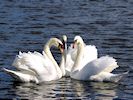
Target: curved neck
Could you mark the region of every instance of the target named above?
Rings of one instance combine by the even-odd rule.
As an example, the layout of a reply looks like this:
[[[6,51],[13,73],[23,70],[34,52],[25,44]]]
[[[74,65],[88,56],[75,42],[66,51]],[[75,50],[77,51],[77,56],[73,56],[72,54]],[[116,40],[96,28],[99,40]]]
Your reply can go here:
[[[59,67],[52,54],[50,50],[51,46],[55,45],[54,44],[54,42],[52,42],[51,38],[47,43],[44,48],[44,50],[49,59],[51,59],[51,60],[53,63],[55,67],[58,74],[58,77],[61,77],[62,75],[62,73]]]
[[[77,47],[78,51],[77,49],[77,54],[75,62],[72,68],[72,72],[76,71],[81,69],[82,65],[81,67],[81,61],[83,60],[84,48],[84,43],[80,43],[79,45],[78,43],[78,49]]]

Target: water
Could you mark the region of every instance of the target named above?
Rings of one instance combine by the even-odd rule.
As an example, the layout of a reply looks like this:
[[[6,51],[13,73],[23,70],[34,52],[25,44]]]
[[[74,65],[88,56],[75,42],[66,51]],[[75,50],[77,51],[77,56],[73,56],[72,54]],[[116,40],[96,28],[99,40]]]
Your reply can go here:
[[[99,57],[104,55],[108,55],[112,56],[117,59],[117,61],[120,67],[112,72],[116,73],[120,73],[130,71],[128,76],[119,83],[93,82],[86,81],[86,82],[81,81],[77,81],[69,78],[63,78],[59,80],[45,84],[40,84],[38,85],[30,83],[27,84],[15,82],[13,78],[6,74],[1,71],[0,74],[0,99],[37,99],[41,100],[48,99],[72,99],[105,100],[132,100],[133,98],[133,70],[132,72],[133,64],[133,11],[133,0],[1,0],[0,3],[0,68],[4,67],[6,68],[13,69],[15,68],[11,65],[15,57],[18,53],[18,51],[25,51],[23,52],[32,51],[36,51],[41,52],[43,48],[43,45],[47,42],[49,38],[54,37],[60,37],[65,33],[68,37],[68,45],[72,42],[75,35],[79,35],[82,36],[86,44],[92,44],[97,46],[99,54]],[[55,57],[58,62],[60,61],[60,54],[58,49],[51,50],[53,51]]]

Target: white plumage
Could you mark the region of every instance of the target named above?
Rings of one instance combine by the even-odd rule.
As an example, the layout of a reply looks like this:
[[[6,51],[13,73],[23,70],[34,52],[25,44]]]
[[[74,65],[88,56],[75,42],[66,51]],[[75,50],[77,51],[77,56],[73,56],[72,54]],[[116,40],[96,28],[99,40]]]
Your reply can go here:
[[[16,67],[18,71],[9,70],[4,68],[3,70],[12,76],[17,80],[24,82],[32,82],[30,81],[37,83],[48,81],[56,80],[61,78],[62,76],[62,71],[53,57],[50,51],[50,47],[54,45],[54,46],[59,47],[61,45],[63,45],[61,41],[59,39],[55,38],[51,38],[47,43],[45,46],[44,50],[42,54],[38,52],[36,52],[36,51],[32,53],[32,52],[25,53],[19,52],[19,55],[17,55],[12,65]],[[63,66],[64,68],[63,64],[60,64],[62,68]],[[63,56],[62,54],[62,60],[64,60]],[[62,63],[65,61],[61,61]],[[59,49],[61,49],[60,47]]]
[[[70,73],[70,77],[74,79],[81,80],[86,80],[103,81],[114,81],[114,82],[118,81],[124,76],[128,73],[128,72],[120,74],[115,74],[111,73],[112,71],[118,67],[120,67],[117,64],[116,59],[113,59],[115,58],[109,56],[105,56],[98,58],[97,57],[97,53],[96,49],[94,49],[94,47],[95,46],[90,46],[87,48],[93,48],[93,49],[89,49],[90,51],[91,52],[86,52],[86,50],[87,50],[83,40],[80,36],[76,36],[74,39],[75,42],[74,45],[77,45],[77,53],[76,58],[74,62],[73,66]],[[94,50],[94,52],[92,51]]]

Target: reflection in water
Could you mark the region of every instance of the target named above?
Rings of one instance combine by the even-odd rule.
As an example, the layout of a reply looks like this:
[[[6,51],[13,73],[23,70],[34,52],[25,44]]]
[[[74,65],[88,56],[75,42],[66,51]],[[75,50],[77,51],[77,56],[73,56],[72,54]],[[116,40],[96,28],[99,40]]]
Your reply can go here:
[[[112,100],[116,95],[115,88],[117,88],[117,84],[112,83],[94,82],[90,82],[88,81],[84,82],[73,80],[68,80],[67,82],[65,81],[69,78],[62,78],[64,79],[50,83],[40,84],[38,85],[30,83],[15,84],[14,89],[15,87],[14,91],[17,96],[17,97],[21,99],[21,96],[24,99],[30,99],[32,100],[37,99],[41,100],[45,98],[46,99],[58,98],[59,99],[89,99],[106,100]]]
[[[114,88],[117,88],[117,84],[110,83],[98,82],[84,82],[78,81],[77,83],[77,80],[73,86],[76,91],[78,97],[86,98],[90,98],[96,100],[96,99],[99,100],[104,100],[108,99],[106,100],[111,100],[116,96],[116,92],[115,92]],[[87,92],[88,91],[90,92]]]

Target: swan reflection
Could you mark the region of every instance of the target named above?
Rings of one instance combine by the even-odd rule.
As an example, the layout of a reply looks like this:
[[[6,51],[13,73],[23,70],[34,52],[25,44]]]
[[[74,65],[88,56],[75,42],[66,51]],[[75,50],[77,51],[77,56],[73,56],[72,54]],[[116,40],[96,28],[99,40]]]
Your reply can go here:
[[[37,99],[41,100],[42,99],[75,99],[90,99],[111,100],[116,97],[116,92],[117,86],[118,84],[113,83],[95,82],[91,82],[87,81],[85,82],[69,79],[71,78],[63,78],[57,81],[50,82],[37,85],[36,84],[28,83],[16,84],[15,89],[15,94],[16,94],[18,98],[23,99],[30,99],[32,100]]]

